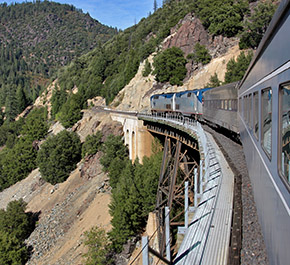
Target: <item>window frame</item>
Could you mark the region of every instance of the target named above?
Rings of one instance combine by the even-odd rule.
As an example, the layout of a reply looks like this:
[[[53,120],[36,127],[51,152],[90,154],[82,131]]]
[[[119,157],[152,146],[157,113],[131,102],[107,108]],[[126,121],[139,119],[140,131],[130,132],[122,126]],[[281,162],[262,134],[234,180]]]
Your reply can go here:
[[[272,142],[273,136],[273,90],[270,86],[263,89],[261,89],[261,107],[260,112],[261,110],[260,117],[261,122],[260,135],[260,139],[261,139],[260,143],[263,150],[266,155],[269,159],[270,161],[272,160],[273,146],[273,140]],[[264,146],[264,129],[263,110],[263,93],[270,90],[271,90],[272,99],[271,100],[271,149],[269,154],[268,152]]]
[[[260,95],[259,91],[257,91],[253,93],[253,133],[257,141],[259,141],[260,124],[259,123],[259,109]],[[256,125],[255,120],[255,118],[258,125],[258,128],[256,133],[255,127]],[[255,95],[257,96],[257,103],[258,103],[256,106],[255,98],[256,100]]]
[[[278,100],[279,104],[278,113],[279,116],[278,121],[278,146],[277,144],[278,150],[278,174],[282,181],[285,185],[288,191],[289,193],[290,191],[290,182],[286,181],[288,177],[283,173],[282,168],[282,116],[283,108],[282,110],[283,105],[282,96],[282,87],[286,85],[290,85],[290,81],[289,81],[287,82],[286,82],[279,84],[278,89]]]

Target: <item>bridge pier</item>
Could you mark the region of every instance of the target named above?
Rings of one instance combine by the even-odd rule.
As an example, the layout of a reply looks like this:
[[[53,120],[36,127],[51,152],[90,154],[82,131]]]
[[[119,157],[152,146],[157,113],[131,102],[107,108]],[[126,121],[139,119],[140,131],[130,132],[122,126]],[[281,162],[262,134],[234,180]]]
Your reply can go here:
[[[137,156],[141,164],[144,156],[150,157],[152,153],[152,146],[154,138],[147,129],[144,125],[143,121],[140,120],[135,116],[119,113],[111,113],[112,120],[122,123],[125,143],[128,147],[129,151],[129,158],[134,162]]]

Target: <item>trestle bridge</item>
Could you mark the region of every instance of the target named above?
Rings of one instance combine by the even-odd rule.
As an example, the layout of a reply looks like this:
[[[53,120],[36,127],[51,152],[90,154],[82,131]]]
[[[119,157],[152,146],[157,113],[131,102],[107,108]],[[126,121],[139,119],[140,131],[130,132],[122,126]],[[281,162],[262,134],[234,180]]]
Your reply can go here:
[[[236,264],[240,264],[242,251],[242,229],[241,182],[237,178],[241,177],[232,163],[228,163],[211,133],[205,131],[200,123],[191,119],[171,115],[159,116],[148,114],[127,113],[115,111],[111,113],[113,119],[122,122],[125,136],[125,142],[128,146],[130,151],[130,157],[133,161],[137,156],[142,159],[143,155],[150,154],[151,143],[148,135],[159,138],[164,144],[163,155],[156,201],[156,218],[157,228],[155,232],[142,238],[142,247],[140,253],[128,264]]]

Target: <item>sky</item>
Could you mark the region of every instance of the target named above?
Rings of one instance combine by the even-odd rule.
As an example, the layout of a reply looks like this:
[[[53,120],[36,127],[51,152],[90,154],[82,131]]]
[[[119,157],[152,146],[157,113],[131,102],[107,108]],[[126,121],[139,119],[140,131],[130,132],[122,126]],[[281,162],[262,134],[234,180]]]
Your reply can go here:
[[[144,17],[148,16],[149,12],[153,12],[153,8],[154,0],[54,0],[54,2],[64,3],[73,5],[77,8],[82,9],[84,13],[88,13],[95,19],[96,19],[103,24],[121,29],[125,29],[137,23]],[[33,2],[31,1],[11,1],[7,0],[5,1],[0,1],[1,3],[5,2],[9,4],[16,2],[20,3],[23,2]],[[162,0],[157,0],[157,6],[161,8]]]

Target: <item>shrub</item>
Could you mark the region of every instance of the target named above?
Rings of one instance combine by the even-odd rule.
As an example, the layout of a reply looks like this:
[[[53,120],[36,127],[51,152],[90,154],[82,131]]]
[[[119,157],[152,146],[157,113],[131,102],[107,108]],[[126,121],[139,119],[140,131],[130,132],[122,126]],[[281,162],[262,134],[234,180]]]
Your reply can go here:
[[[42,145],[40,150],[37,156],[37,164],[44,179],[52,184],[54,184],[65,181],[69,175],[71,171],[75,168],[77,163],[81,160],[81,143],[79,138],[77,134],[73,132],[62,131],[55,136],[48,138],[46,142]]]
[[[84,157],[90,155],[96,154],[100,149],[102,142],[101,142],[103,134],[102,136],[102,134],[99,130],[95,135],[88,135],[85,140],[82,147],[82,157]]]
[[[148,61],[148,58],[145,62],[145,66],[143,71],[142,73],[143,77],[147,77],[152,71],[151,63]]]
[[[171,81],[169,82],[173,85],[182,85],[182,82],[186,75],[187,71],[185,66],[187,62],[181,49],[180,48],[172,47],[160,53],[154,58],[154,62],[153,65],[155,69],[153,73],[156,75],[156,80],[159,82],[166,82]]]
[[[190,54],[188,54],[187,59],[191,59],[196,62],[198,63],[202,63],[204,65],[210,62],[211,60],[211,56],[208,51],[206,47],[205,46],[200,44],[201,43],[197,43],[194,48],[194,53]]]
[[[222,82],[218,79],[217,73],[215,71],[215,74],[210,77],[210,82],[205,86],[208,87],[216,87],[220,86]]]
[[[83,255],[86,259],[86,265],[97,265],[110,264],[110,261],[108,260],[109,246],[109,241],[107,236],[105,230],[96,226],[85,232],[85,238],[84,245],[88,247],[88,251],[87,253]]]

